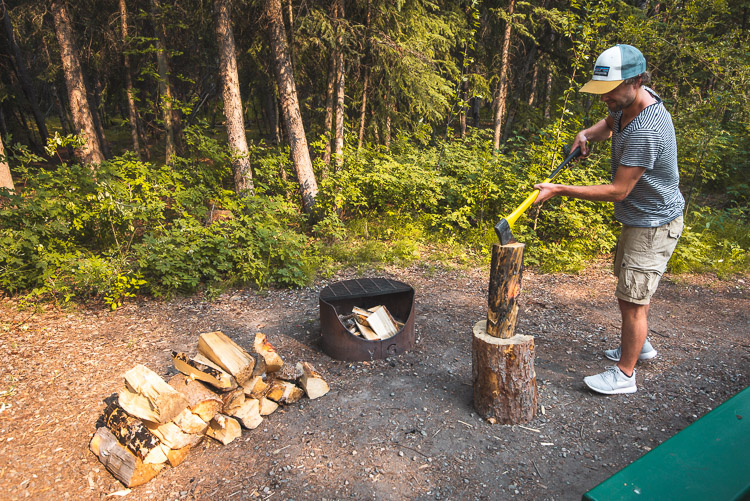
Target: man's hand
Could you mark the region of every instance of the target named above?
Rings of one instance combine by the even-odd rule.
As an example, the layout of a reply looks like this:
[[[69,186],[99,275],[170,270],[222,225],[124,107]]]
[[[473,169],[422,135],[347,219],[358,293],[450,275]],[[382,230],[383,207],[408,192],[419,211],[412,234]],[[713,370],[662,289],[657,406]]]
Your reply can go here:
[[[556,189],[559,185],[551,183],[542,183],[534,185],[534,188],[539,190],[540,192],[535,201],[534,204],[539,204],[551,198],[556,195]]]
[[[581,155],[580,158],[585,158],[589,156],[590,152],[588,145],[588,139],[584,133],[584,131],[580,131],[576,136],[573,143],[571,147],[571,151],[574,151],[576,147],[580,147],[581,151]]]

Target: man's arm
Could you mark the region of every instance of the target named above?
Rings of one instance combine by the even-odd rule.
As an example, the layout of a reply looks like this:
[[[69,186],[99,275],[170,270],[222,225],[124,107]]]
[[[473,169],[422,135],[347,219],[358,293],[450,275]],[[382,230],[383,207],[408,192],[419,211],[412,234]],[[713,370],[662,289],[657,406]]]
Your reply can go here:
[[[587,129],[581,131],[577,134],[571,147],[571,151],[575,150],[576,147],[580,146],[582,156],[585,157],[589,155],[588,141],[592,141],[596,142],[603,141],[611,137],[612,131],[612,118],[608,116]]]
[[[600,185],[577,186],[548,183],[535,184],[535,188],[541,190],[534,204],[538,204],[554,196],[567,196],[590,201],[606,201],[610,202],[621,201],[626,198],[642,175],[646,168],[641,167],[621,166],[617,170],[612,184]]]

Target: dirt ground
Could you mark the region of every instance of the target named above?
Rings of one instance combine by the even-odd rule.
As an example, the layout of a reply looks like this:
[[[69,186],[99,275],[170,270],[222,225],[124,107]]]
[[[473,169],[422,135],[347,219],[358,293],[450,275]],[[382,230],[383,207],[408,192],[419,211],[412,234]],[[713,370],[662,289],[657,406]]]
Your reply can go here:
[[[113,312],[95,306],[60,312],[49,305],[41,311],[19,310],[14,300],[0,299],[0,351],[2,358],[0,385],[0,499],[110,499],[153,500],[310,499],[507,499],[552,500],[575,499],[750,384],[750,280],[720,281],[711,276],[665,277],[650,307],[650,339],[660,355],[638,366],[638,393],[606,397],[586,390],[581,378],[610,366],[601,351],[619,344],[619,317],[612,293],[615,283],[604,263],[581,275],[547,275],[525,270],[518,332],[535,336],[539,411],[535,419],[523,426],[493,425],[477,416],[472,407],[471,327],[486,315],[488,270],[449,270],[423,265],[404,269],[388,268],[365,276],[385,276],[410,283],[416,291],[416,348],[397,357],[368,363],[335,361],[321,351],[318,309],[318,291],[331,282],[360,276],[351,271],[301,290],[233,290],[210,302],[198,296],[170,301],[140,300]],[[184,464],[165,470],[151,482],[127,492],[87,448],[106,398],[121,389],[123,373],[141,362],[166,378],[172,373],[170,350],[195,352],[198,333],[220,329],[246,347],[257,332],[264,332],[287,362],[310,361],[324,374],[333,389],[324,397],[291,405],[267,417],[263,424],[225,447],[209,438],[192,450]]]

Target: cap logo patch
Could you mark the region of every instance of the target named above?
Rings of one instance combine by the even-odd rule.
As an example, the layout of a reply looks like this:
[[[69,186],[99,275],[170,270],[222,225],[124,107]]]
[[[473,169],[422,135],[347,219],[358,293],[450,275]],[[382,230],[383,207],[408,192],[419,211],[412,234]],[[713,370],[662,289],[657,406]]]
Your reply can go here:
[[[594,71],[594,76],[600,76],[607,77],[609,72],[610,68],[611,67],[603,66],[595,66]]]

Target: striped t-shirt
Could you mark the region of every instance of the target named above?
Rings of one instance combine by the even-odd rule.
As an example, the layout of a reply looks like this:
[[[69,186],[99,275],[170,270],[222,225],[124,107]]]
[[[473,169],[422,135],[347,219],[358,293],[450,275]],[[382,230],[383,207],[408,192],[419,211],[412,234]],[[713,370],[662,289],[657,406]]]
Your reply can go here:
[[[642,167],[646,169],[624,201],[614,203],[616,219],[627,226],[648,227],[661,226],[681,215],[684,207],[684,199],[679,190],[679,178],[675,132],[670,113],[666,110],[660,97],[650,88],[644,87],[658,102],[644,108],[622,131],[620,125],[622,111],[611,113],[613,119],[613,129],[611,151],[611,172],[613,180],[619,166]]]

